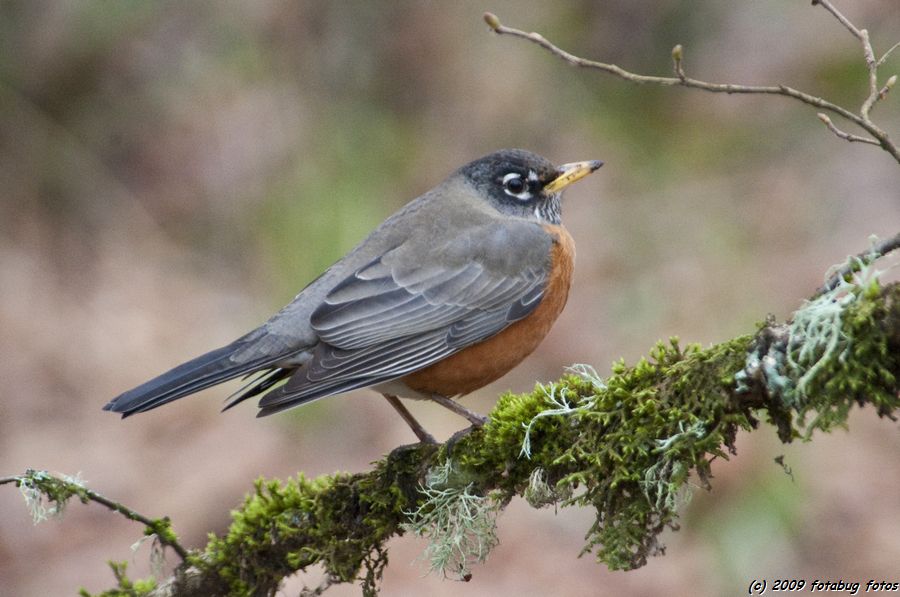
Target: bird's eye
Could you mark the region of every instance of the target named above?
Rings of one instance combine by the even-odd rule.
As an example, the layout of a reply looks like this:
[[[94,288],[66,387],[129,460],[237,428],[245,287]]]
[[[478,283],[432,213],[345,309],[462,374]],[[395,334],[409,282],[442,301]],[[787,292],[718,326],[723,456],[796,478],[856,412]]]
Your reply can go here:
[[[519,173],[512,172],[505,175],[502,180],[504,189],[506,193],[522,200],[526,200],[530,199],[531,195],[528,191],[528,186]]]

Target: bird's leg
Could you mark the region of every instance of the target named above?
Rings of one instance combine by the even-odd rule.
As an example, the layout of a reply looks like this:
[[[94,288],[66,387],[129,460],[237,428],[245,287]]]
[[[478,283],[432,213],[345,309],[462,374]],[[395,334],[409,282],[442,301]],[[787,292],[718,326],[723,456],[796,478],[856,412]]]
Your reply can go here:
[[[409,426],[422,443],[437,444],[435,438],[425,430],[423,426],[418,422],[409,410],[405,407],[397,396],[389,394],[382,394]]]
[[[487,422],[488,418],[470,410],[453,400],[438,394],[431,394],[430,398],[434,401],[455,413],[465,418],[476,427],[481,427]]]

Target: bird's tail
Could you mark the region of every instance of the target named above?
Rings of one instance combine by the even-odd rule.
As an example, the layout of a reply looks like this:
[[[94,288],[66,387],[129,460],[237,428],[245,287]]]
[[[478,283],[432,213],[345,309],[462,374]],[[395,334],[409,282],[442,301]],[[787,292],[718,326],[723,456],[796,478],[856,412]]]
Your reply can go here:
[[[283,358],[284,355],[275,356],[269,355],[248,361],[236,362],[230,357],[247,346],[239,340],[226,346],[209,352],[174,368],[116,397],[104,406],[104,410],[120,413],[125,417],[133,414],[150,410],[206,388],[264,368]]]

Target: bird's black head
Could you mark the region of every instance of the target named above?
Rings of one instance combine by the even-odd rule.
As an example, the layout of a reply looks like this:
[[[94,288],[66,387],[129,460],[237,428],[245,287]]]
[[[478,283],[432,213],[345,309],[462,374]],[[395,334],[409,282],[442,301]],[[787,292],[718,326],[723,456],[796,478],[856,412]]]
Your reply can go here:
[[[459,171],[491,205],[503,213],[544,223],[559,224],[561,216],[560,205],[561,190],[565,187],[599,168],[603,162],[595,161],[571,163],[558,167],[539,155],[521,149],[505,149],[485,156],[462,167]]]

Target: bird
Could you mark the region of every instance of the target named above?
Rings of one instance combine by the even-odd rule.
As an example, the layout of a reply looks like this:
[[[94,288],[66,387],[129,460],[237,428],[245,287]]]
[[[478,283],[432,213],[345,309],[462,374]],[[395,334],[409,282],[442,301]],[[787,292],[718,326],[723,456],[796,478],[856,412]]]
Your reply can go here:
[[[293,300],[260,326],[228,344],[186,362],[112,399],[103,408],[128,418],[237,377],[252,379],[233,394],[223,411],[260,394],[258,416],[266,416],[329,396],[368,387],[382,394],[422,442],[435,442],[399,398],[430,399],[466,418],[475,427],[487,421],[455,400],[503,376],[537,348],[565,306],[573,276],[574,241],[561,222],[561,191],[601,167],[602,161],[583,161],[554,166],[549,160],[526,150],[504,148],[462,166],[437,185],[391,215],[353,249],[300,291]]]

